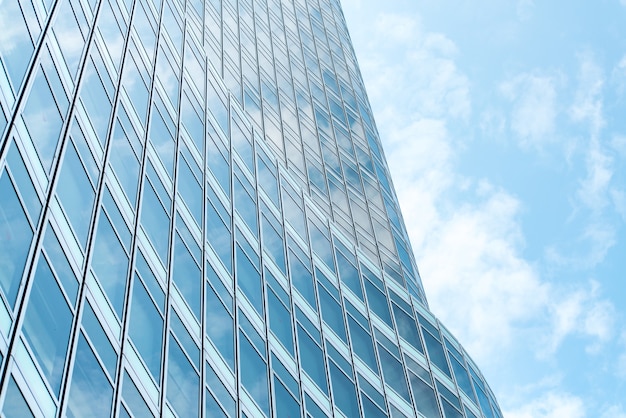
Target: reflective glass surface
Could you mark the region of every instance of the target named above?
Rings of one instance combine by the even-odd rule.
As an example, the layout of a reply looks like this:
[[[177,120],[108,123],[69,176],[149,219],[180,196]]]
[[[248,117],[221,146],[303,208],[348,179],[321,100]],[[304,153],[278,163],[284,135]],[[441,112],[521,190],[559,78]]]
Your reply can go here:
[[[0,322],[0,410],[4,416],[237,417],[398,417],[411,416],[467,418],[502,418],[496,399],[466,352],[430,313],[350,39],[339,0],[0,0]]]

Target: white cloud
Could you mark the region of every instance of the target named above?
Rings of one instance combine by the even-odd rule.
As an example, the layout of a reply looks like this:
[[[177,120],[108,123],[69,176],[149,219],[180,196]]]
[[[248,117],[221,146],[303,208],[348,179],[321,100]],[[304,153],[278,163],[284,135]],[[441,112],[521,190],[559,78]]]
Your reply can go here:
[[[455,171],[454,164],[462,144],[448,128],[454,122],[464,122],[471,112],[469,81],[455,63],[456,45],[442,34],[422,33],[417,16],[382,15],[375,26],[377,32],[370,38],[372,54],[361,58],[361,66],[376,113],[394,182],[430,304],[433,310],[480,363],[492,362],[493,358],[531,334],[536,344],[530,349],[543,356],[554,355],[563,340],[573,334],[586,337],[591,351],[611,335],[610,310],[592,286],[566,291],[548,283],[524,256],[524,239],[520,217],[524,209],[522,202],[510,193],[483,180],[465,177]],[[529,146],[538,146],[550,140],[555,129],[557,84],[561,82],[557,75],[521,74],[501,86],[503,94],[514,103],[512,128]],[[394,51],[394,60],[386,59],[381,51]]]
[[[507,411],[504,414],[506,418],[585,418],[586,412],[584,403],[581,398],[566,393],[550,392],[529,402],[518,409]]]
[[[571,335],[586,337],[589,342],[586,350],[591,353],[597,352],[613,335],[616,315],[614,305],[600,295],[600,284],[593,280],[587,288],[580,288],[574,291],[567,293],[556,299],[550,307],[551,321],[550,332],[546,333],[547,338],[540,350],[546,350],[540,353],[544,355],[553,355],[566,338]]]
[[[398,120],[412,120],[416,115],[435,118],[446,117],[458,118],[466,120],[472,111],[469,96],[469,84],[466,76],[459,71],[452,57],[456,52],[456,46],[452,41],[441,34],[433,33],[424,33],[420,30],[419,17],[412,15],[397,15],[383,14],[378,18],[374,28],[376,32],[376,36],[371,36],[369,48],[374,54],[360,58],[361,69],[366,80],[371,101],[378,115],[382,113],[376,108],[382,103],[388,103],[391,98],[406,105]],[[385,116],[376,119],[385,123]]]
[[[511,130],[518,136],[520,143],[523,147],[539,147],[545,143],[554,141],[555,122],[557,115],[557,79],[552,76],[525,73],[517,76],[501,84],[500,89],[503,95],[513,104],[510,123]]]

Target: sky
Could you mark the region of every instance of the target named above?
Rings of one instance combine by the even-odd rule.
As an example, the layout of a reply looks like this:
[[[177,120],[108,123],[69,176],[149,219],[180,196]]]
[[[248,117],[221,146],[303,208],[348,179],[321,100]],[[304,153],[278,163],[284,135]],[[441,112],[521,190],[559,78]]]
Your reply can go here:
[[[496,395],[506,418],[626,418],[626,0],[564,1],[501,0],[341,0],[432,312],[454,333],[480,367]]]

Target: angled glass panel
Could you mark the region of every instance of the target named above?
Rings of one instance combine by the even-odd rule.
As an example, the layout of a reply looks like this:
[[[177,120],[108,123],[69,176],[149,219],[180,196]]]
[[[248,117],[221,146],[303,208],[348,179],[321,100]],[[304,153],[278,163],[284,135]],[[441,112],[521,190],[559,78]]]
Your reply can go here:
[[[180,417],[197,417],[199,414],[199,377],[176,340],[170,336],[167,373],[167,398],[175,411]]]
[[[23,332],[40,366],[54,393],[58,396],[62,378],[73,315],[55,279],[45,258],[40,256],[33,282],[23,326]]]
[[[2,414],[7,418],[23,418],[34,417],[34,416],[23,395],[12,376],[11,376],[7,387],[4,402],[2,409]]]
[[[253,347],[252,343],[240,332],[240,366],[241,382],[246,389],[266,416],[270,416],[269,409],[268,387],[267,376],[267,366],[264,360]]]
[[[0,214],[0,233],[2,237],[0,241],[0,285],[11,307],[13,307],[15,303],[33,233],[23,208],[19,200],[12,182],[5,169],[0,178]]]
[[[43,71],[43,67],[40,67],[23,111],[23,118],[27,128],[38,152],[42,164],[46,172],[50,171],[51,166],[61,131],[63,120],[59,109],[54,98],[50,85]]]
[[[87,241],[93,204],[95,197],[95,193],[76,150],[71,140],[68,144],[63,160],[59,181],[57,185],[57,194],[66,213],[69,222],[72,226],[78,240],[84,249]]]
[[[130,318],[129,334],[138,351],[156,382],[160,380],[162,343],[163,335],[163,320],[158,310],[141,281],[136,276],[134,281],[132,302]]]
[[[122,314],[126,285],[126,280],[128,265],[128,258],[121,243],[114,230],[105,212],[102,212],[99,218],[97,233],[95,241],[94,252],[95,256],[92,259],[92,266],[112,306],[121,319]]]
[[[113,396],[113,389],[90,347],[82,333],[81,332],[79,339],[73,370],[68,402],[67,415],[72,418],[86,417],[87,416],[96,418],[100,417],[105,418],[110,416]]]

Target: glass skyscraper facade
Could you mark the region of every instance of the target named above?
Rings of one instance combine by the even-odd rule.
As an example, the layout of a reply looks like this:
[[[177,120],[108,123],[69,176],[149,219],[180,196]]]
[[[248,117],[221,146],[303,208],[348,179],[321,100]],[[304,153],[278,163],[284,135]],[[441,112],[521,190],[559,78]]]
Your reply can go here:
[[[495,398],[478,369],[455,339],[430,313],[338,0],[0,0],[0,410],[3,417],[332,417],[502,418]]]

